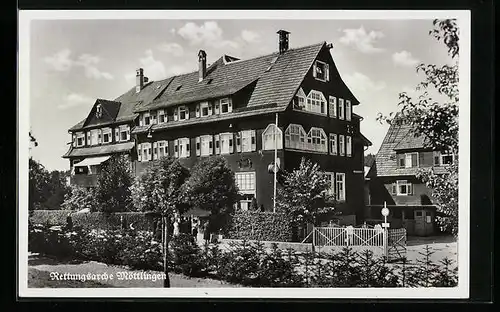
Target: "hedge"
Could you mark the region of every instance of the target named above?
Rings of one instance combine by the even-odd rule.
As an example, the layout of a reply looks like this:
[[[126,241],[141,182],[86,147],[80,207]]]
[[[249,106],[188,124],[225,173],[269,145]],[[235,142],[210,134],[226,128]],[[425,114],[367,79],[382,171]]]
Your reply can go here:
[[[249,211],[244,211],[242,212],[237,212],[232,215],[231,222],[228,233],[228,238],[235,239],[242,239],[268,241],[292,242],[292,225],[289,217],[284,214],[271,212]]]
[[[62,225],[66,225],[66,217],[71,213],[73,225],[89,229],[117,229],[121,227],[121,217],[123,217],[125,227],[131,227],[138,230],[153,230],[153,218],[145,215],[144,213],[138,212],[131,212],[109,213],[95,212],[76,214],[66,210],[35,210],[30,217],[30,221],[35,224]]]

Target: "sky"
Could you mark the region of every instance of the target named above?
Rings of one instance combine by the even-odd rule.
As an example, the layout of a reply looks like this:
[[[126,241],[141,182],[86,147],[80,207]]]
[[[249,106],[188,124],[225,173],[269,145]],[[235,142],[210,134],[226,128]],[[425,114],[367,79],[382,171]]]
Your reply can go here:
[[[365,153],[377,152],[388,128],[388,124],[380,124],[376,119],[378,113],[387,114],[397,110],[400,91],[413,92],[415,87],[424,77],[416,72],[415,66],[421,62],[440,65],[451,62],[446,47],[428,34],[432,26],[432,20],[288,20],[202,19],[192,20],[106,20],[72,19],[68,20],[33,20],[30,25],[29,56],[30,94],[29,98],[30,128],[39,145],[31,149],[31,155],[49,170],[65,170],[69,168],[69,161],[61,156],[68,151],[70,139],[68,129],[86,117],[97,98],[114,99],[127,91],[135,85],[135,70],[140,67],[144,68],[145,75],[151,80],[159,80],[174,75],[196,70],[198,63],[197,53],[201,48],[207,52],[208,64],[225,54],[245,59],[276,52],[278,47],[276,30],[283,29],[290,32],[290,49],[325,41],[334,45],[331,53],[342,78],[361,104],[352,109],[364,118],[361,124],[361,131],[373,144]]]

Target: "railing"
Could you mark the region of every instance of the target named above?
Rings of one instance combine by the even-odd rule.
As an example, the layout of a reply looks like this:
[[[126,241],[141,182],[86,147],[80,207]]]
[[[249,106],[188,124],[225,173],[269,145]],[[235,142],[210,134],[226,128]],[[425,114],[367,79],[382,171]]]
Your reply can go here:
[[[384,247],[384,230],[376,228],[373,229],[369,228],[339,227],[315,227],[312,232],[313,238],[313,246],[369,246]]]

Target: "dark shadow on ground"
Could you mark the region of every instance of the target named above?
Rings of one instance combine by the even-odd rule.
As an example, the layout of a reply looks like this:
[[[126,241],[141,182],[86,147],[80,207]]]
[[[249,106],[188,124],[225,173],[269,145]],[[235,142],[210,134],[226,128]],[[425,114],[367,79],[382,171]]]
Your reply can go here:
[[[89,262],[77,259],[69,258],[65,259],[61,259],[44,255],[40,255],[36,254],[34,255],[29,255],[28,258],[28,265],[32,266],[41,265],[48,265],[69,264],[79,264]]]

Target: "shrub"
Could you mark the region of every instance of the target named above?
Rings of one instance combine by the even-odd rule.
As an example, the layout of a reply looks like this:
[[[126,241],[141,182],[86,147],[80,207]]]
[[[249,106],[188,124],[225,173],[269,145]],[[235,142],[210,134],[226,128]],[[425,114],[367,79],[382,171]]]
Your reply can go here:
[[[227,281],[231,283],[240,283],[244,285],[250,285],[255,284],[254,280],[258,278],[258,273],[260,265],[260,261],[264,252],[263,244],[257,243],[250,243],[246,240],[241,243],[231,243],[230,247],[230,251],[224,253],[221,258],[219,276],[221,276]]]
[[[152,232],[140,231],[137,232],[128,230],[119,232],[119,233],[115,235],[123,240],[122,249],[118,254],[121,263],[134,269],[155,270],[163,270],[163,256],[161,242],[153,240]]]
[[[260,264],[260,268],[257,274],[256,285],[263,287],[300,287],[302,283],[300,276],[295,273],[293,262],[286,260],[285,251],[279,250],[277,244],[273,244],[270,253],[264,254]]]
[[[239,211],[232,214],[231,222],[228,233],[228,237],[234,239],[248,239],[266,241],[273,241],[288,242],[292,240],[292,227],[290,218],[286,214],[268,212],[252,211]]]
[[[96,194],[93,188],[88,189],[75,185],[73,185],[68,193],[65,195],[64,200],[61,206],[64,210],[68,210],[77,211],[87,208],[91,211],[97,211],[98,207],[98,203],[96,200]]]
[[[202,253],[200,247],[195,243],[193,237],[189,234],[181,233],[177,236],[174,236],[170,243],[171,245],[171,251],[172,255],[171,260],[175,271],[186,275],[199,277],[200,276],[206,275],[207,267],[206,263],[203,257],[201,257]]]
[[[95,190],[96,199],[99,204],[99,210],[108,213],[132,210],[131,199],[131,192],[130,187],[133,181],[133,177],[130,168],[130,163],[126,155],[114,155],[102,165],[101,172],[98,176],[97,183]]]

